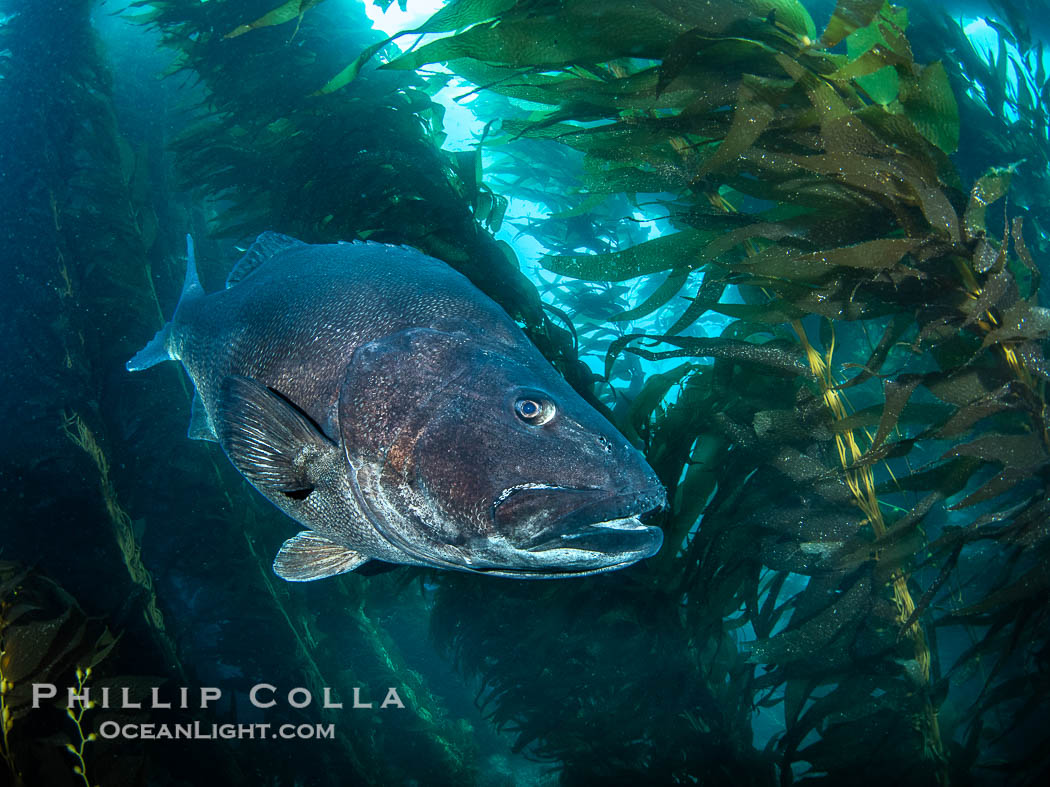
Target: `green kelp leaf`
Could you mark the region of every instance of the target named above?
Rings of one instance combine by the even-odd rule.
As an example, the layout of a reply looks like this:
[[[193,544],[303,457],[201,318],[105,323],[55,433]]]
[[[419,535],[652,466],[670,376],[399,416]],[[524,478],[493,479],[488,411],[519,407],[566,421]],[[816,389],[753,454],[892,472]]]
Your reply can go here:
[[[826,729],[831,725],[856,721],[883,709],[897,710],[908,705],[910,698],[909,687],[901,681],[892,681],[883,676],[850,675],[850,679],[839,684],[828,694],[815,698],[797,723],[789,723],[780,747],[788,761],[804,760],[805,756],[796,756],[796,751],[811,731]],[[789,686],[793,683],[806,683],[806,681],[788,681]],[[807,747],[806,752],[812,754]]]
[[[970,403],[960,406],[934,433],[938,439],[947,439],[965,434],[979,421],[994,414],[1019,408],[1026,395],[1019,391],[1028,387],[1016,380],[1005,384],[997,390]]]
[[[851,33],[859,28],[867,27],[877,17],[886,0],[838,0],[835,10],[821,38],[821,43],[828,48],[833,47]]]
[[[945,457],[951,456],[976,459],[982,462],[997,464],[1004,470],[957,504],[951,506],[951,510],[958,510],[998,496],[1010,490],[1018,484],[1036,478],[1045,470],[1048,460],[1046,449],[1040,437],[1034,434],[1020,435],[991,434],[952,449],[946,453]]]
[[[926,611],[940,589],[950,576],[956,565],[963,549],[964,543],[960,542],[955,547],[943,565],[941,570],[937,577],[926,590],[916,604],[914,609],[907,619],[902,622],[898,637],[904,636],[914,623],[919,620]]]
[[[752,22],[782,26],[798,37],[808,36],[811,40],[815,38],[815,26],[810,15],[798,0],[720,0],[716,2],[696,2],[692,0],[648,0],[648,3],[659,9],[669,17],[679,21],[689,29],[695,29],[710,35],[720,35],[740,28],[741,23]]]
[[[963,490],[975,472],[981,468],[981,461],[968,457],[960,457],[904,476],[879,484],[876,491],[880,494],[886,494],[904,491],[917,492],[926,492],[934,489],[947,499]]]
[[[799,0],[749,0],[749,4],[756,15],[770,19],[778,26],[782,25],[801,38],[805,37],[811,42],[816,39],[815,23],[807,10]]]
[[[3,669],[5,679],[17,685],[32,676],[49,676],[67,653],[80,645],[87,630],[82,617],[74,614],[74,608],[63,610],[61,615],[52,619],[11,627],[5,631],[5,649]]]
[[[575,124],[558,122],[562,114],[553,112],[546,115],[541,115],[539,120],[535,119],[537,115],[533,113],[529,119],[505,119],[501,125],[501,130],[514,138],[521,137],[536,139],[553,140],[575,147],[575,138],[588,136],[588,129]]]
[[[863,53],[834,72],[829,78],[841,82],[855,81],[873,101],[884,106],[890,104],[898,97],[900,81],[895,64],[902,62],[901,58],[887,49],[880,47]]]
[[[895,380],[888,380],[884,382],[883,390],[884,394],[884,403],[877,431],[867,452],[873,455],[882,445],[896,426],[901,414],[913,393],[923,381],[922,375],[902,375]],[[864,462],[865,457],[861,457],[858,463]]]
[[[686,230],[678,233],[662,236],[617,252],[589,255],[550,255],[543,257],[540,261],[544,268],[557,274],[590,281],[622,281],[640,276],[673,269],[681,271],[691,269],[699,264],[698,252],[711,240],[712,233],[693,230]]]
[[[585,192],[591,194],[645,193],[672,192],[688,187],[693,173],[684,166],[663,166],[659,168],[646,169],[630,166],[611,166],[590,157],[584,163],[583,183]],[[593,166],[597,163],[602,166]]]
[[[849,246],[804,254],[793,250],[780,247],[770,247],[734,266],[736,270],[759,276],[783,278],[793,281],[804,281],[823,278],[841,267],[880,271],[898,268],[902,259],[919,246],[920,240],[907,238],[883,238]]]
[[[778,96],[791,90],[793,84],[790,80],[774,79],[757,74],[778,73],[775,57],[780,50],[760,41],[737,37],[713,38],[691,29],[673,43],[661,62],[657,89],[662,96],[679,98],[675,105],[683,108],[682,115],[688,118],[718,111],[725,106],[734,104],[734,95],[740,84],[745,83],[774,106],[779,103]]]
[[[861,154],[879,154],[886,150],[885,144],[881,142],[867,125],[856,118],[849,103],[857,104],[859,100],[854,96],[848,104],[845,97],[838,92],[833,84],[819,78],[809,70],[785,54],[777,54],[776,60],[787,74],[802,86],[819,117],[824,149],[828,158],[847,159],[861,159]],[[802,164],[804,159],[818,157],[784,156],[786,160]]]
[[[356,79],[362,67],[386,46],[401,36],[410,34],[439,33],[462,29],[474,24],[490,20],[513,7],[517,0],[458,0],[443,7],[421,25],[415,28],[397,33],[366,48],[358,57],[332,78],[313,95],[323,95],[337,91]]]
[[[548,218],[553,219],[567,219],[585,215],[591,212],[609,199],[609,195],[605,194],[590,194],[579,204],[575,207],[562,211],[550,214]]]
[[[738,363],[757,366],[769,372],[787,376],[810,375],[809,367],[801,358],[801,347],[785,340],[774,340],[760,344],[736,339],[701,337],[651,336],[643,334],[631,334],[618,339],[609,346],[606,363],[608,369],[611,364],[609,357],[615,358],[620,352],[630,352],[650,360],[660,360],[679,357],[708,357],[733,361]],[[651,342],[669,344],[680,349],[658,352],[629,346],[631,342],[645,338]]]
[[[782,616],[784,611],[784,604],[777,604],[782,589],[789,576],[786,572],[776,572],[771,577],[765,587],[760,589],[759,595],[765,592],[766,596],[760,608],[752,614],[752,622],[756,633],[761,640],[767,638]],[[704,445],[703,437],[699,445]]]
[[[562,14],[509,18],[478,24],[461,33],[440,39],[385,64],[384,68],[410,70],[426,65],[467,57],[494,64],[524,68],[563,66],[576,63],[602,62],[621,57],[661,58],[667,46],[684,28],[649,5],[624,1],[620,2],[590,2],[570,4]]]
[[[984,277],[979,294],[975,299],[968,299],[960,304],[959,311],[966,315],[965,320],[959,325],[960,329],[965,328],[987,317],[987,314],[993,310],[999,312],[1007,310],[1019,302],[1020,296],[1014,277],[1006,271],[999,269]]]
[[[858,76],[855,81],[873,101],[884,106],[889,104],[896,100],[899,93],[900,81],[896,68],[892,66],[885,66],[870,74]]]
[[[906,184],[910,187],[918,202],[920,208],[931,227],[950,240],[953,244],[957,244],[961,241],[959,217],[945,192],[935,181],[933,186],[925,179],[905,173],[903,177]]]
[[[586,105],[613,110],[670,108],[683,106],[695,97],[695,88],[690,84],[677,85],[662,95],[657,93],[658,68],[650,67],[615,79],[599,78],[583,70],[565,71],[554,73],[529,73],[468,59],[458,59],[451,64],[457,75],[489,91],[513,98],[559,107],[567,104]]]
[[[1030,274],[1031,278],[1028,297],[1032,297],[1039,289],[1041,281],[1041,272],[1035,263],[1024,239],[1023,232],[1023,217],[1017,215],[1011,223],[1011,236],[1013,240],[1016,254]]]
[[[812,505],[794,506],[784,503],[760,509],[750,516],[740,520],[741,525],[746,523],[788,538],[793,541],[811,544],[826,543],[832,548],[839,548],[853,539],[862,524],[862,515],[858,512],[844,512],[836,507],[820,508]],[[763,411],[772,416],[769,421],[777,421],[791,418],[791,411]],[[780,432],[774,433],[764,430],[755,432],[764,439],[780,440]]]
[[[664,527],[665,533],[666,551],[658,558],[665,566],[674,561],[693,527],[702,513],[713,491],[717,486],[719,475],[719,460],[724,460],[724,441],[712,436],[703,436],[676,490],[674,515]]]
[[[915,730],[911,736],[900,734],[901,707],[917,707],[913,693],[895,692],[869,698],[867,702],[843,709],[845,721],[825,724],[794,756],[795,761],[811,763],[812,772],[824,774],[829,783],[859,783],[861,778],[883,784],[900,785],[917,782],[915,762],[922,762],[921,747],[916,744],[924,739]],[[851,670],[848,678],[854,678]]]
[[[224,38],[234,38],[242,35],[252,30],[264,27],[280,25],[302,16],[308,9],[318,4],[324,0],[290,0],[250,23],[243,24],[226,34]]]
[[[785,445],[780,448],[776,456],[768,461],[769,466],[777,470],[793,482],[795,489],[811,488],[828,502],[843,506],[850,506],[854,500],[846,485],[841,482],[841,471],[828,469],[821,460],[790,446]]]
[[[461,30],[475,24],[493,19],[515,6],[519,0],[456,0],[456,2],[449,2],[419,26],[407,33],[437,33]]]
[[[1017,604],[1024,601],[1045,596],[1046,589],[1050,586],[1050,562],[1044,558],[1035,566],[1011,584],[988,595],[982,601],[949,614],[949,619],[956,619],[986,613],[1004,604]]]
[[[958,106],[946,72],[942,64],[938,62],[929,65],[924,68],[917,82],[902,89],[901,101],[906,115],[923,137],[946,153],[954,153],[958,147],[960,131],[960,123]]]
[[[993,168],[980,177],[973,185],[968,203],[963,217],[964,229],[968,239],[974,239],[986,233],[986,210],[988,206],[996,202],[1007,194],[1013,174],[1016,170],[1016,164],[1003,168]]]
[[[801,156],[788,155],[783,158],[817,174],[829,176],[840,181],[850,188],[878,195],[892,201],[902,200],[910,201],[914,198],[904,186],[902,173],[890,162],[882,161],[866,156],[861,156],[846,152],[838,152],[831,154],[820,154]],[[868,211],[875,205],[865,206]]]
[[[701,283],[696,295],[685,311],[671,327],[668,331],[668,335],[674,335],[682,331],[710,310],[712,304],[716,304],[721,298],[726,286],[725,282],[717,279],[708,272]]]
[[[779,299],[775,299],[767,304],[751,304],[719,303],[711,304],[707,310],[739,320],[767,326],[777,326],[806,316],[807,312]],[[669,329],[668,334],[677,332]]]
[[[1004,344],[1019,341],[1045,340],[1050,334],[1050,309],[1036,306],[1027,301],[1019,301],[1005,310],[999,319],[999,325],[985,336],[982,347],[986,348],[996,344]]]
[[[832,76],[837,79],[852,79],[874,102],[886,106],[896,100],[899,94],[900,80],[896,66],[911,67],[910,51],[898,44],[898,37],[890,31],[895,27],[907,25],[906,15],[892,17],[884,10],[878,17],[878,22],[863,27],[850,34],[846,40],[848,63]]]
[[[1014,435],[990,434],[953,448],[946,452],[942,458],[968,456],[1007,467],[1030,470],[1046,463],[1048,458],[1046,449],[1039,435],[1033,434]]]
[[[339,90],[354,81],[365,64],[371,60],[377,53],[392,42],[397,36],[391,36],[364,49],[359,56],[311,95],[316,96],[328,94]]]
[[[790,624],[786,630],[771,638],[749,643],[748,661],[752,663],[771,664],[785,664],[811,658],[813,654],[826,647],[846,629],[857,625],[870,607],[871,579],[862,575],[849,589],[837,597],[823,610],[801,624]]]
[[[731,125],[725,137],[713,154],[704,161],[696,175],[696,179],[702,178],[735,161],[756,142],[769,126],[775,116],[775,109],[762,101],[753,101],[754,97],[749,87],[741,86]]]
[[[839,390],[855,386],[864,382],[879,374],[888,354],[897,341],[912,324],[913,319],[910,315],[900,314],[894,314],[887,325],[878,343],[859,373],[845,382],[837,386]],[[854,364],[846,364],[844,368],[854,368]]]
[[[609,322],[624,322],[639,319],[655,311],[667,303],[678,294],[687,281],[690,271],[684,270],[682,271],[672,271],[653,293],[641,303],[635,307],[624,311],[609,318]]]
[[[730,231],[719,236],[703,249],[702,256],[703,260],[712,261],[719,260],[723,255],[740,245],[756,238],[777,242],[786,237],[793,236],[797,237],[800,233],[788,225],[772,222],[757,222]]]
[[[631,404],[628,419],[629,424],[636,433],[640,433],[669,392],[697,367],[691,363],[684,363],[672,370],[649,377],[644,386]]]
[[[894,572],[912,566],[924,547],[924,534],[919,527],[934,504],[942,498],[936,491],[929,494],[901,519],[891,525],[884,535],[872,542],[863,542],[849,550],[835,555],[834,565],[837,570],[850,570],[875,560],[871,568],[875,580],[889,580]]]
[[[882,7],[871,23],[852,32],[847,39],[847,57],[852,60],[873,49],[878,50],[887,49],[900,58],[903,63],[911,64],[912,60],[910,46],[903,34],[908,25],[908,16],[906,7],[893,5],[887,2]]]

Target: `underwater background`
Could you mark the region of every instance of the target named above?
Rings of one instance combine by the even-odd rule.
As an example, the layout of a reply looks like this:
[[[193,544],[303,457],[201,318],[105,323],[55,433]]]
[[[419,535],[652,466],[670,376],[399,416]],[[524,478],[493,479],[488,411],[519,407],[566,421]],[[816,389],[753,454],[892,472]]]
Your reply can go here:
[[[1046,267],[1050,258],[1050,16],[1040,0],[883,3],[879,0],[291,0],[0,0],[0,237],[3,259],[0,454],[0,785],[684,784],[1016,785],[1042,783],[1050,769],[1050,532]],[[360,239],[410,245],[451,264],[502,305],[571,384],[641,448],[669,491],[661,553],[621,572],[558,582],[519,581],[410,568],[289,585],[271,573],[272,556],[297,527],[250,488],[214,444],[185,439],[192,387],[175,364],[130,376],[123,365],[173,312],[185,267],[185,233],[194,235],[205,290],[218,290],[244,246],[266,229],[314,242]],[[333,724],[332,739],[147,741],[95,737],[106,722]],[[178,695],[179,687],[220,687],[223,701],[204,709],[67,708],[60,698],[33,709],[33,683]],[[259,683],[310,690],[313,704],[257,709],[248,694]],[[398,688],[405,710],[377,708],[389,686]],[[348,708],[321,707],[328,686]],[[350,709],[355,688],[375,709]]]

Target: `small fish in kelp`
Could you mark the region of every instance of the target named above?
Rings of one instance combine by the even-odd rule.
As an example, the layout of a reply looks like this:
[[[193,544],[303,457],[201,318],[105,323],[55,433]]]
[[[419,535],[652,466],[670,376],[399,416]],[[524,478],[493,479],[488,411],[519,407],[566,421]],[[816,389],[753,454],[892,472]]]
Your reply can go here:
[[[307,581],[350,571],[372,560],[527,578],[578,576],[621,568],[658,552],[663,534],[637,517],[665,504],[665,491],[641,454],[567,384],[501,308],[446,264],[409,248],[366,242],[313,245],[270,232],[262,234],[231,272],[223,291],[205,295],[199,282],[190,241],[186,280],[172,320],[126,366],[133,372],[170,359],[181,361],[196,387],[188,437],[217,441],[233,464],[258,491],[307,529],[285,542],[274,561],[275,573],[290,581]]]

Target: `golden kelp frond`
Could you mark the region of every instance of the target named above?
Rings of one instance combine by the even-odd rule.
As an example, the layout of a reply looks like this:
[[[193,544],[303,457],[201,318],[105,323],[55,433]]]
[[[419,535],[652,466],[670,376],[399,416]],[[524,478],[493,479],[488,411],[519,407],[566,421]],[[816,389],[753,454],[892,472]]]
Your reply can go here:
[[[74,411],[65,418],[62,428],[68,438],[88,455],[97,468],[102,496],[115,539],[132,582],[142,592],[144,599],[144,617],[155,642],[170,664],[181,675],[186,675],[179,661],[174,642],[166,627],[163,614],[160,609],[151,574],[142,561],[140,546],[135,538],[131,518],[121,505],[110,477],[109,461],[90,428],[80,415]]]
[[[308,9],[324,0],[290,0],[257,19],[250,23],[240,25],[225,35],[224,38],[234,38],[255,29],[283,24],[294,19],[301,20]]]

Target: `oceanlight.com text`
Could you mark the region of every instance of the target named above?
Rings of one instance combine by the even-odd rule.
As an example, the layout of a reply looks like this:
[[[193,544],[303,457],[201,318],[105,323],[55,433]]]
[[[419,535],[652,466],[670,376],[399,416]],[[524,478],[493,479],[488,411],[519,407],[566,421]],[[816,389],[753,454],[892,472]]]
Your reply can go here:
[[[272,724],[268,723],[212,724],[197,722],[181,724],[157,723],[123,724],[113,721],[106,721],[99,725],[97,733],[100,738],[134,740],[269,740],[274,739],[293,740],[332,740],[335,736],[335,724]]]

